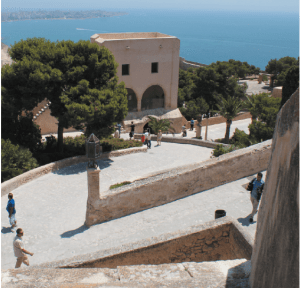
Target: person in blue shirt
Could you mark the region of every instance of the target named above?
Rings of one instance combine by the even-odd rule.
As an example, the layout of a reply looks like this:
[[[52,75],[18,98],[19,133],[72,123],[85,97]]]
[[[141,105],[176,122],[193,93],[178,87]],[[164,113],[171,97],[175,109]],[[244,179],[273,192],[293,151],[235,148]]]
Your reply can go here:
[[[119,137],[121,134],[121,124],[119,123],[116,125],[119,132]]]
[[[13,198],[13,194],[11,193],[8,194],[8,200],[9,198],[6,209],[8,211],[9,215],[9,220],[11,227],[11,229],[15,229],[13,228],[16,227],[17,222],[15,217],[16,211],[15,206],[15,202]]]
[[[190,122],[191,129],[193,132],[194,124],[194,119],[192,118]]]
[[[263,175],[260,172],[256,175],[258,176],[251,181],[251,182],[253,185],[253,187],[250,195],[250,199],[253,207],[252,211],[250,215],[249,222],[252,223],[254,215],[257,213],[257,210],[261,196],[264,186],[264,182],[262,179]]]

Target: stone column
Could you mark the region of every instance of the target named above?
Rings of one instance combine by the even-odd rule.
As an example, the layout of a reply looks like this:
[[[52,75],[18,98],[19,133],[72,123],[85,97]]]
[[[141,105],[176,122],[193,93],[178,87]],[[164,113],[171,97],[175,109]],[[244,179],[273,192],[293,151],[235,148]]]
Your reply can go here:
[[[137,100],[137,111],[140,112],[141,112],[141,98],[138,97]]]
[[[88,196],[87,202],[86,219],[85,224],[89,227],[97,222],[97,219],[99,216],[97,212],[97,208],[100,203],[100,171],[99,167],[95,168],[88,168],[87,166]]]
[[[202,128],[201,122],[197,124],[196,132],[196,136],[197,138],[201,136]]]
[[[205,136],[205,140],[207,140],[208,134],[208,117],[206,120],[206,127]]]

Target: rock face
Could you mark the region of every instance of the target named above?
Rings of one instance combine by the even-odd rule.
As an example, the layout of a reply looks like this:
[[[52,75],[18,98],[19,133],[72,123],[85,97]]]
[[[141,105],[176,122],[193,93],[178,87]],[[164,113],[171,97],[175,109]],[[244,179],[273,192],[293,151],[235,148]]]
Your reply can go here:
[[[267,179],[261,205],[258,216],[256,236],[252,258],[251,284],[253,288],[262,287],[266,288],[283,287],[299,287],[299,88],[286,103],[278,114],[273,140],[271,158],[269,163]]]

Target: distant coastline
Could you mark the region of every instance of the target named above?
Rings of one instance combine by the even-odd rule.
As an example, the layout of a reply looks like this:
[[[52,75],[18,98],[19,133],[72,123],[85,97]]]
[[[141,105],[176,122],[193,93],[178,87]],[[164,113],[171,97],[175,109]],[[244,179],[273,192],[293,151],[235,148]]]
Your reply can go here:
[[[1,22],[10,22],[30,20],[74,20],[98,18],[108,17],[121,16],[129,14],[124,12],[109,12],[101,10],[87,10],[82,11],[62,10],[55,10],[51,11],[47,10],[25,11],[20,10],[16,12],[1,12]]]

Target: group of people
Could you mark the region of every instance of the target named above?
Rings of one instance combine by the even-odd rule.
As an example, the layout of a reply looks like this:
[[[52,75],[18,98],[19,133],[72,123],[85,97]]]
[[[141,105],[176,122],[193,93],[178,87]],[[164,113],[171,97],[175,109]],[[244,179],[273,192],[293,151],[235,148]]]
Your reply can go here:
[[[13,248],[15,257],[17,257],[15,268],[17,268],[21,267],[22,262],[23,263],[28,266],[29,266],[29,262],[28,258],[26,254],[33,256],[34,254],[26,250],[25,247],[22,237],[24,236],[24,232],[22,228],[18,228],[16,231],[16,235],[13,241]],[[15,201],[13,198],[13,194],[9,192],[8,197],[8,201],[6,209],[8,212],[9,222],[11,226],[11,230],[14,231],[17,225],[16,214]]]

